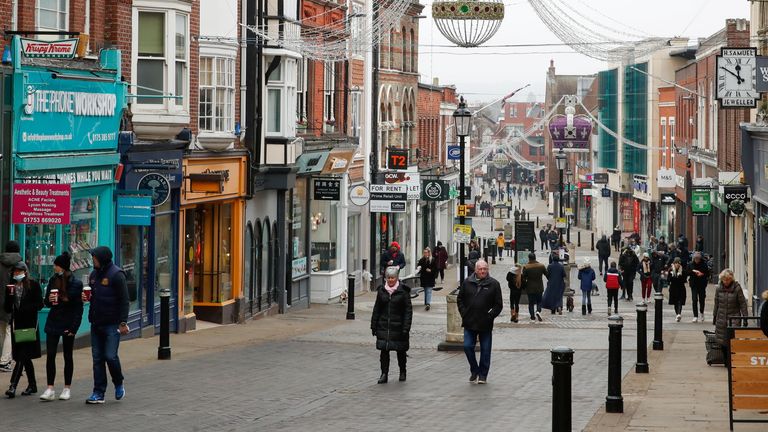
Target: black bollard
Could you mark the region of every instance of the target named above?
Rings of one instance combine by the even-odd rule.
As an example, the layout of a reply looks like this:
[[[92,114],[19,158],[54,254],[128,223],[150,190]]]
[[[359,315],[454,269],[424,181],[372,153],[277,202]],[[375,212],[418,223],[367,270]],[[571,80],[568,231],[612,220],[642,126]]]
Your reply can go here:
[[[539,228],[540,226],[539,216],[537,216],[536,219],[536,228]]]
[[[553,366],[553,373],[552,384],[553,388],[552,399],[552,432],[571,432],[572,422],[571,373],[574,351],[567,347],[557,347],[551,350],[551,363]]]
[[[608,394],[606,398],[606,413],[623,413],[623,399],[621,393],[621,351],[623,319],[620,315],[614,315],[608,318],[609,322],[609,349],[608,372]]]
[[[161,300],[160,311],[160,330],[158,352],[158,360],[171,359],[170,334],[170,289],[166,288],[160,289],[158,294]]]
[[[595,234],[593,233],[595,232],[591,233],[591,249],[589,250],[594,251],[595,249],[595,238],[594,240]]]
[[[581,231],[578,231],[577,234],[577,246],[580,247],[581,247]]]
[[[496,264],[496,257],[498,252],[498,248],[497,245],[493,244],[492,244],[490,248],[491,256],[492,254],[491,260],[492,258],[492,264]]]
[[[348,274],[348,280],[347,303],[347,309],[346,320],[355,320],[355,308],[354,304],[355,294],[355,276],[352,274]]]
[[[643,303],[636,304],[637,320],[637,352],[636,373],[649,373],[649,368],[647,356],[647,305]]]
[[[653,341],[653,350],[663,350],[663,341],[662,337],[663,327],[662,319],[663,305],[663,294],[660,292],[654,292],[655,308],[654,340]]]

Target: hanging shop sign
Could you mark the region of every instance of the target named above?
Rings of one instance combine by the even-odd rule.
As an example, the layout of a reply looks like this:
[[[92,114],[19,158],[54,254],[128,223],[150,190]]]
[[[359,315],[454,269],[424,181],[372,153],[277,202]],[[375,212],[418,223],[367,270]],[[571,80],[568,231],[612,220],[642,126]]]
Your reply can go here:
[[[388,173],[381,173],[379,181],[380,183],[389,184],[404,184],[407,188],[407,200],[419,200],[421,192],[420,174],[415,172],[390,172]]]
[[[158,207],[165,203],[169,198],[171,191],[171,187],[169,181],[164,175],[157,173],[149,173],[142,177],[138,182],[137,189],[150,191],[151,195],[150,195],[152,207]]]
[[[370,212],[385,212],[402,213],[406,211],[407,199],[407,187],[402,184],[373,184],[370,188]]]
[[[673,169],[659,169],[657,176],[657,182],[659,188],[674,188],[676,185],[676,171]]]
[[[730,205],[731,202],[739,200],[745,202],[745,203],[750,201],[749,193],[747,185],[732,185],[728,186],[723,186],[723,197],[725,205]]]
[[[757,87],[757,91],[761,93],[768,92],[768,56],[757,56],[756,59],[757,73],[756,77],[757,81],[756,85]]]
[[[692,213],[695,215],[707,215],[711,213],[712,206],[710,193],[710,189],[692,189],[691,194],[691,201]]]
[[[341,180],[335,179],[330,179],[318,178],[313,180],[313,200],[340,201],[341,191]]]
[[[673,193],[661,193],[660,202],[661,205],[675,205],[676,203],[676,195]]]
[[[138,189],[138,183],[147,173],[159,173],[166,177],[172,188],[177,188],[181,186],[182,182],[182,162],[183,154],[182,150],[169,150],[167,151],[135,152],[128,152],[127,157],[125,180],[125,190],[132,190]]]
[[[389,149],[387,155],[387,168],[393,170],[406,170],[408,167],[408,149]]]
[[[716,70],[717,84],[716,97],[720,102],[721,108],[752,108],[756,106],[756,100],[761,97],[757,89],[757,76],[756,47],[723,47],[716,59]]]
[[[52,41],[47,41],[24,38],[20,38],[21,48],[22,53],[25,57],[32,58],[47,58],[70,59],[74,57],[77,50],[78,40],[77,38]]]
[[[116,217],[117,225],[150,226],[152,214],[152,196],[130,195],[125,195],[121,194],[116,197]]]
[[[369,202],[370,198],[370,192],[368,188],[364,185],[355,185],[350,188],[348,194],[351,203],[357,206],[364,206]]]
[[[593,173],[592,176],[592,182],[595,184],[606,184],[609,182],[609,178],[608,173]]]
[[[421,200],[426,201],[444,201],[449,199],[449,182],[442,180],[422,180],[421,191]]]
[[[461,147],[459,146],[448,146],[447,149],[447,159],[450,160],[460,160],[461,158]]]
[[[610,198],[611,196],[611,190],[606,187],[602,188],[604,189],[601,189],[601,197],[606,198]]]
[[[12,224],[66,225],[70,224],[71,200],[71,186],[67,184],[22,184],[18,183],[13,185],[12,212]]]

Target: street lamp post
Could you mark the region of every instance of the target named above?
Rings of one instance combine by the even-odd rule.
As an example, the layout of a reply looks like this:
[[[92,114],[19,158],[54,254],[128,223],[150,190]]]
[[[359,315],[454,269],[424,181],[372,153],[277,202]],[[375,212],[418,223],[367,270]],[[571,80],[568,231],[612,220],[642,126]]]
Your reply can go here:
[[[566,172],[567,180],[567,196],[566,200],[568,204],[569,209],[573,210],[571,199],[571,188],[573,172],[569,168]],[[567,240],[566,238],[567,243],[571,243],[570,236],[570,229],[571,219],[569,215],[566,215],[567,231]]]
[[[465,138],[469,135],[472,115],[467,107],[463,97],[461,97],[457,109],[453,112],[453,117],[456,130],[456,134],[459,138],[460,150],[461,157],[460,162],[459,189],[459,201],[462,209],[464,209],[465,199]],[[465,243],[460,243],[460,274],[459,276],[460,286],[463,286],[465,275],[465,267],[466,263],[465,252]],[[465,225],[465,217],[463,211],[459,216],[459,224]]]
[[[559,209],[558,218],[562,218],[564,210],[563,209],[563,195],[564,181],[563,176],[566,163],[566,156],[562,149],[555,155],[556,166],[559,172]],[[562,235],[562,228],[560,228],[560,232]]]

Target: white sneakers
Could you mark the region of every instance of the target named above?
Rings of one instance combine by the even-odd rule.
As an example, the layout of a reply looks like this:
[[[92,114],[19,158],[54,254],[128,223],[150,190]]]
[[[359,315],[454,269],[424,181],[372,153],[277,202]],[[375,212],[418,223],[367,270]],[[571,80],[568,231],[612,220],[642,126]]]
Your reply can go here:
[[[698,318],[696,317],[694,317],[691,321],[691,323],[696,323],[698,322]]]
[[[55,391],[49,388],[47,388],[42,394],[40,397],[41,400],[46,401],[51,401],[55,400],[56,394],[55,396]]]
[[[700,322],[704,323],[705,321],[704,314],[702,311],[700,315]]]
[[[681,316],[682,315],[678,314],[676,316],[676,322],[680,322],[681,320]]]
[[[54,389],[47,388],[39,398],[43,401],[52,401],[56,399],[56,395]],[[64,388],[58,398],[60,400],[69,400],[71,396],[69,388]]]

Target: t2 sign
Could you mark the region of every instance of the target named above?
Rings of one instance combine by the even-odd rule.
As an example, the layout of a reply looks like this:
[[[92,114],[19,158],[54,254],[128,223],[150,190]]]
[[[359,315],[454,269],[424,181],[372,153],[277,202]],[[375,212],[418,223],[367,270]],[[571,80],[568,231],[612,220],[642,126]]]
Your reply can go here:
[[[391,149],[388,151],[387,164],[387,168],[393,170],[406,170],[408,167],[408,150]]]

